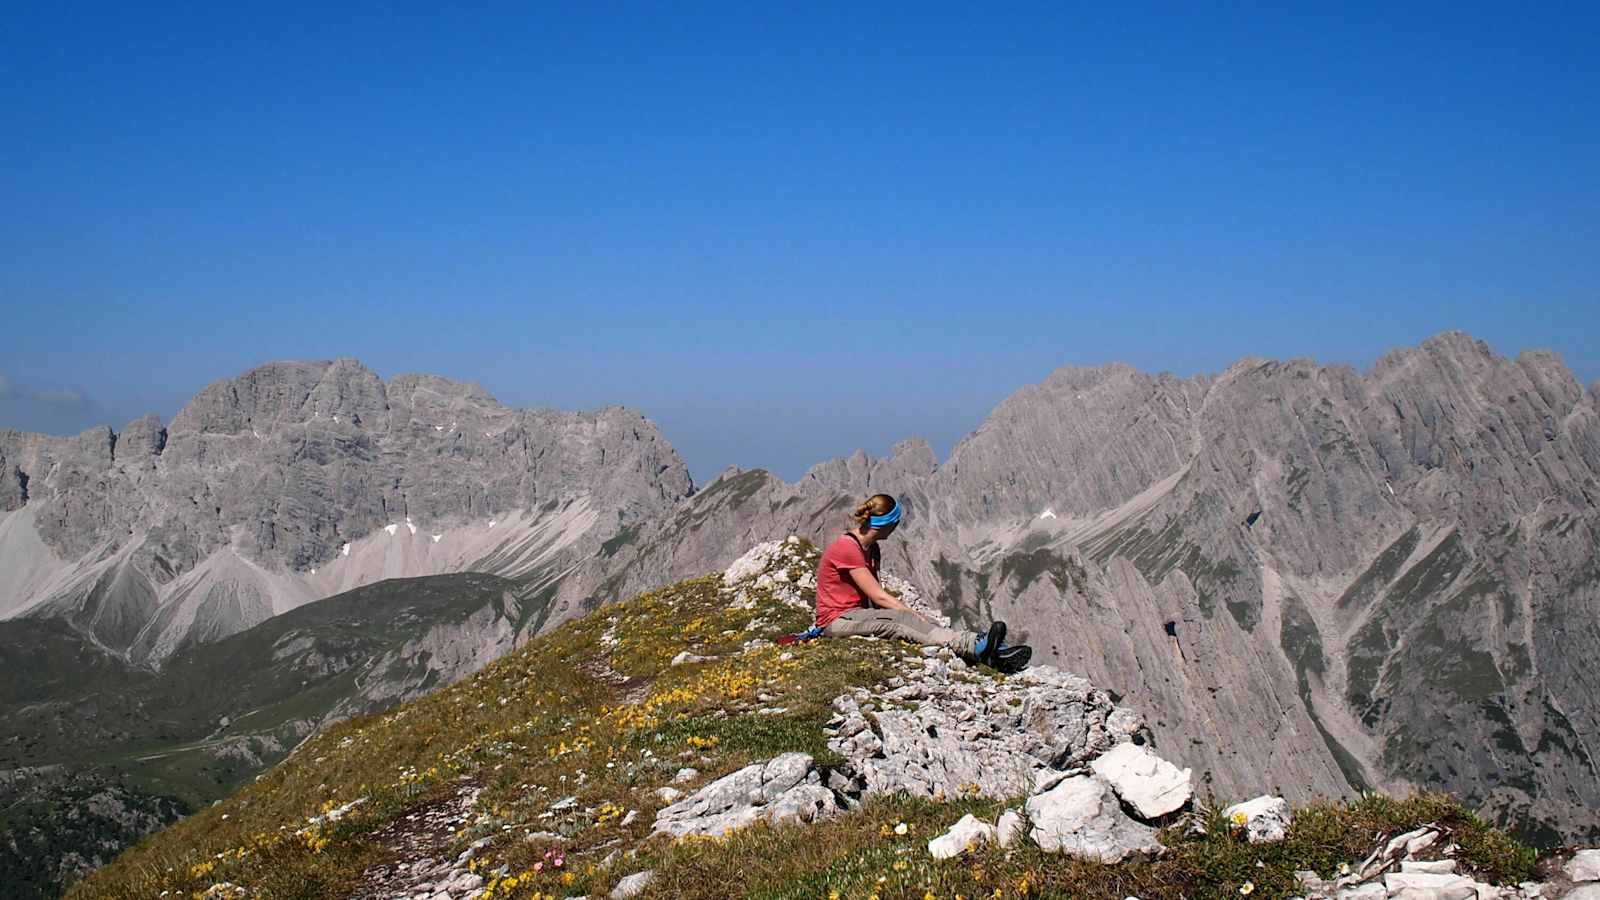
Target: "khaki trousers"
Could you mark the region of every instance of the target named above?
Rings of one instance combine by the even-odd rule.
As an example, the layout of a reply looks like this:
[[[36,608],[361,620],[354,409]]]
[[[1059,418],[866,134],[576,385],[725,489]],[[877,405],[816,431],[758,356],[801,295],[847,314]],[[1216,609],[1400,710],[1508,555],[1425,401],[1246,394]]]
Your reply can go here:
[[[960,654],[969,657],[975,656],[977,634],[970,632],[960,632],[933,624],[907,610],[878,608],[860,608],[842,614],[827,625],[823,632],[826,637],[868,636],[884,638],[897,638],[924,645],[935,645],[948,647]]]

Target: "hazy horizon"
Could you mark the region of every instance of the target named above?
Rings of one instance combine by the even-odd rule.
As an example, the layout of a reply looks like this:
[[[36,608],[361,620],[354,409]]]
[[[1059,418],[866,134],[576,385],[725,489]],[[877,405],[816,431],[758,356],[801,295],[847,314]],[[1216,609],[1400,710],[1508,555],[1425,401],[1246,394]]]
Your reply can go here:
[[[636,409],[656,423],[689,467],[696,485],[703,486],[731,464],[744,469],[764,468],[793,483],[812,465],[863,450],[874,456],[884,456],[895,443],[912,438],[927,440],[942,465],[958,441],[973,431],[1001,400],[1027,385],[1039,383],[1052,372],[1067,365],[1099,366],[1125,363],[1120,360],[1106,360],[1099,363],[1069,363],[1053,367],[1027,382],[1016,384],[967,423],[950,422],[936,430],[915,433],[883,434],[877,445],[859,444],[808,460],[791,454],[779,454],[780,463],[768,463],[752,458],[736,461],[717,453],[714,435],[674,435],[675,424],[664,422],[647,408]],[[168,424],[181,406],[168,410],[152,410],[119,416],[107,414],[92,398],[92,394],[77,386],[21,386],[0,372],[0,427],[68,436],[101,425],[118,429],[142,415],[154,413]],[[569,408],[547,403],[510,403],[491,385],[470,377],[430,372],[462,382],[475,382],[502,403],[515,407],[541,407]],[[1382,355],[1401,346],[1413,346],[1421,341],[1385,348],[1364,361],[1315,359],[1322,366],[1350,365],[1364,372]],[[60,428],[27,428],[10,423],[31,418],[45,423],[81,420],[83,424]],[[1545,350],[1549,347],[1503,348],[1486,341],[1496,353],[1511,359],[1525,350]],[[217,377],[195,387],[191,396],[215,380],[237,377],[257,365],[288,360],[265,361]],[[413,369],[382,371],[361,360],[387,383],[398,375],[421,371]],[[1172,372],[1168,369],[1151,369],[1149,373],[1167,372],[1185,378],[1220,372],[1224,367],[1193,372]],[[1574,370],[1574,375],[1587,390],[1600,390],[1600,377],[1585,378]],[[1263,353],[1244,354],[1283,360],[1290,358]],[[693,455],[685,450],[685,445],[696,448]],[[748,448],[752,455],[762,448]]]

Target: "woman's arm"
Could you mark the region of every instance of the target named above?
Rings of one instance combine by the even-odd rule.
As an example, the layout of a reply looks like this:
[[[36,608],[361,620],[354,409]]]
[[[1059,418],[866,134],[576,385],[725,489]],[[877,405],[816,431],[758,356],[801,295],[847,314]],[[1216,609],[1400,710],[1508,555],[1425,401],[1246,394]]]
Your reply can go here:
[[[848,570],[851,579],[872,604],[881,608],[907,610],[921,617],[921,615],[885,590],[868,567],[855,567]]]

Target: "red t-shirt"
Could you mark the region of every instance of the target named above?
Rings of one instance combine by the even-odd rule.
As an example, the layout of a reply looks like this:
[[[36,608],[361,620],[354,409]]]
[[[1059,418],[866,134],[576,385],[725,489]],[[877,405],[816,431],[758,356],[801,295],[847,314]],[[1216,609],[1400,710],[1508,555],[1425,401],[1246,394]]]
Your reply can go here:
[[[816,625],[823,628],[840,615],[853,609],[868,607],[870,603],[848,574],[849,569],[866,567],[877,577],[880,558],[879,548],[874,543],[869,557],[863,550],[857,539],[848,534],[843,534],[822,553],[817,572]]]

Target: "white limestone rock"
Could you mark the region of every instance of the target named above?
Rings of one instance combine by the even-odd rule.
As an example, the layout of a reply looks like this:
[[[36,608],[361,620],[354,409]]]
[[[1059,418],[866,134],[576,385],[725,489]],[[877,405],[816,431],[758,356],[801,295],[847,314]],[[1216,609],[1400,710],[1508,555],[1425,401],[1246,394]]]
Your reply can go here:
[[[1393,858],[1397,856],[1412,857],[1436,843],[1440,835],[1438,829],[1430,824],[1397,836],[1389,841],[1382,853],[1382,858]]]
[[[834,793],[812,777],[812,757],[802,753],[786,753],[764,763],[753,764],[709,783],[693,794],[659,811],[651,832],[681,837],[692,834],[718,836],[763,820],[776,824],[788,822],[813,822],[832,815],[839,809]]]
[[[1600,849],[1578,850],[1564,868],[1564,874],[1571,880],[1576,883],[1600,881]]]
[[[1227,807],[1223,814],[1229,821],[1243,824],[1249,841],[1255,843],[1280,841],[1284,839],[1292,820],[1292,813],[1286,800],[1280,797],[1264,795],[1248,801]]]
[[[1411,900],[1478,900],[1479,886],[1473,879],[1453,874],[1415,873],[1390,873],[1384,877],[1384,886],[1391,897],[1402,897]]]
[[[1007,810],[999,818],[996,824],[996,836],[997,842],[1001,848],[1009,849],[1017,844],[1025,834],[1025,825],[1021,815],[1014,810]]]
[[[1160,849],[1155,829],[1133,820],[1124,814],[1111,787],[1097,777],[1081,775],[1068,778],[1047,792],[1029,797],[1025,809],[1033,826],[1031,837],[1045,851],[1063,853],[1114,864],[1134,852],[1155,852]]]
[[[642,893],[655,876],[655,870],[645,870],[620,879],[610,894],[611,900],[630,900]]]
[[[1426,861],[1406,860],[1400,863],[1400,873],[1455,874],[1457,866],[1456,861],[1451,859]]]
[[[998,837],[996,828],[981,821],[971,814],[966,814],[944,834],[928,842],[928,851],[936,859],[949,859],[960,855],[966,851],[985,843],[996,842]]]
[[[1043,769],[1035,774],[1033,788],[1031,793],[1035,794],[1044,792],[1054,787],[1066,778],[1078,773],[1071,771],[1065,771],[1053,769]]]
[[[1180,769],[1153,753],[1146,747],[1131,743],[1122,743],[1090,762],[1091,769],[1113,787],[1119,797],[1135,809],[1143,819],[1154,819],[1182,808],[1191,798],[1191,769]]]
[[[1034,790],[1042,773],[1070,770],[1118,743],[1107,723],[1118,710],[1109,695],[1079,677],[1042,665],[1001,681],[959,679],[955,673],[915,665],[915,677],[875,694],[864,691],[835,697],[828,747],[849,760],[849,768],[863,781],[865,795],[903,791],[917,796],[954,798],[960,796],[1014,797]],[[1131,712],[1119,720],[1137,719]]]

